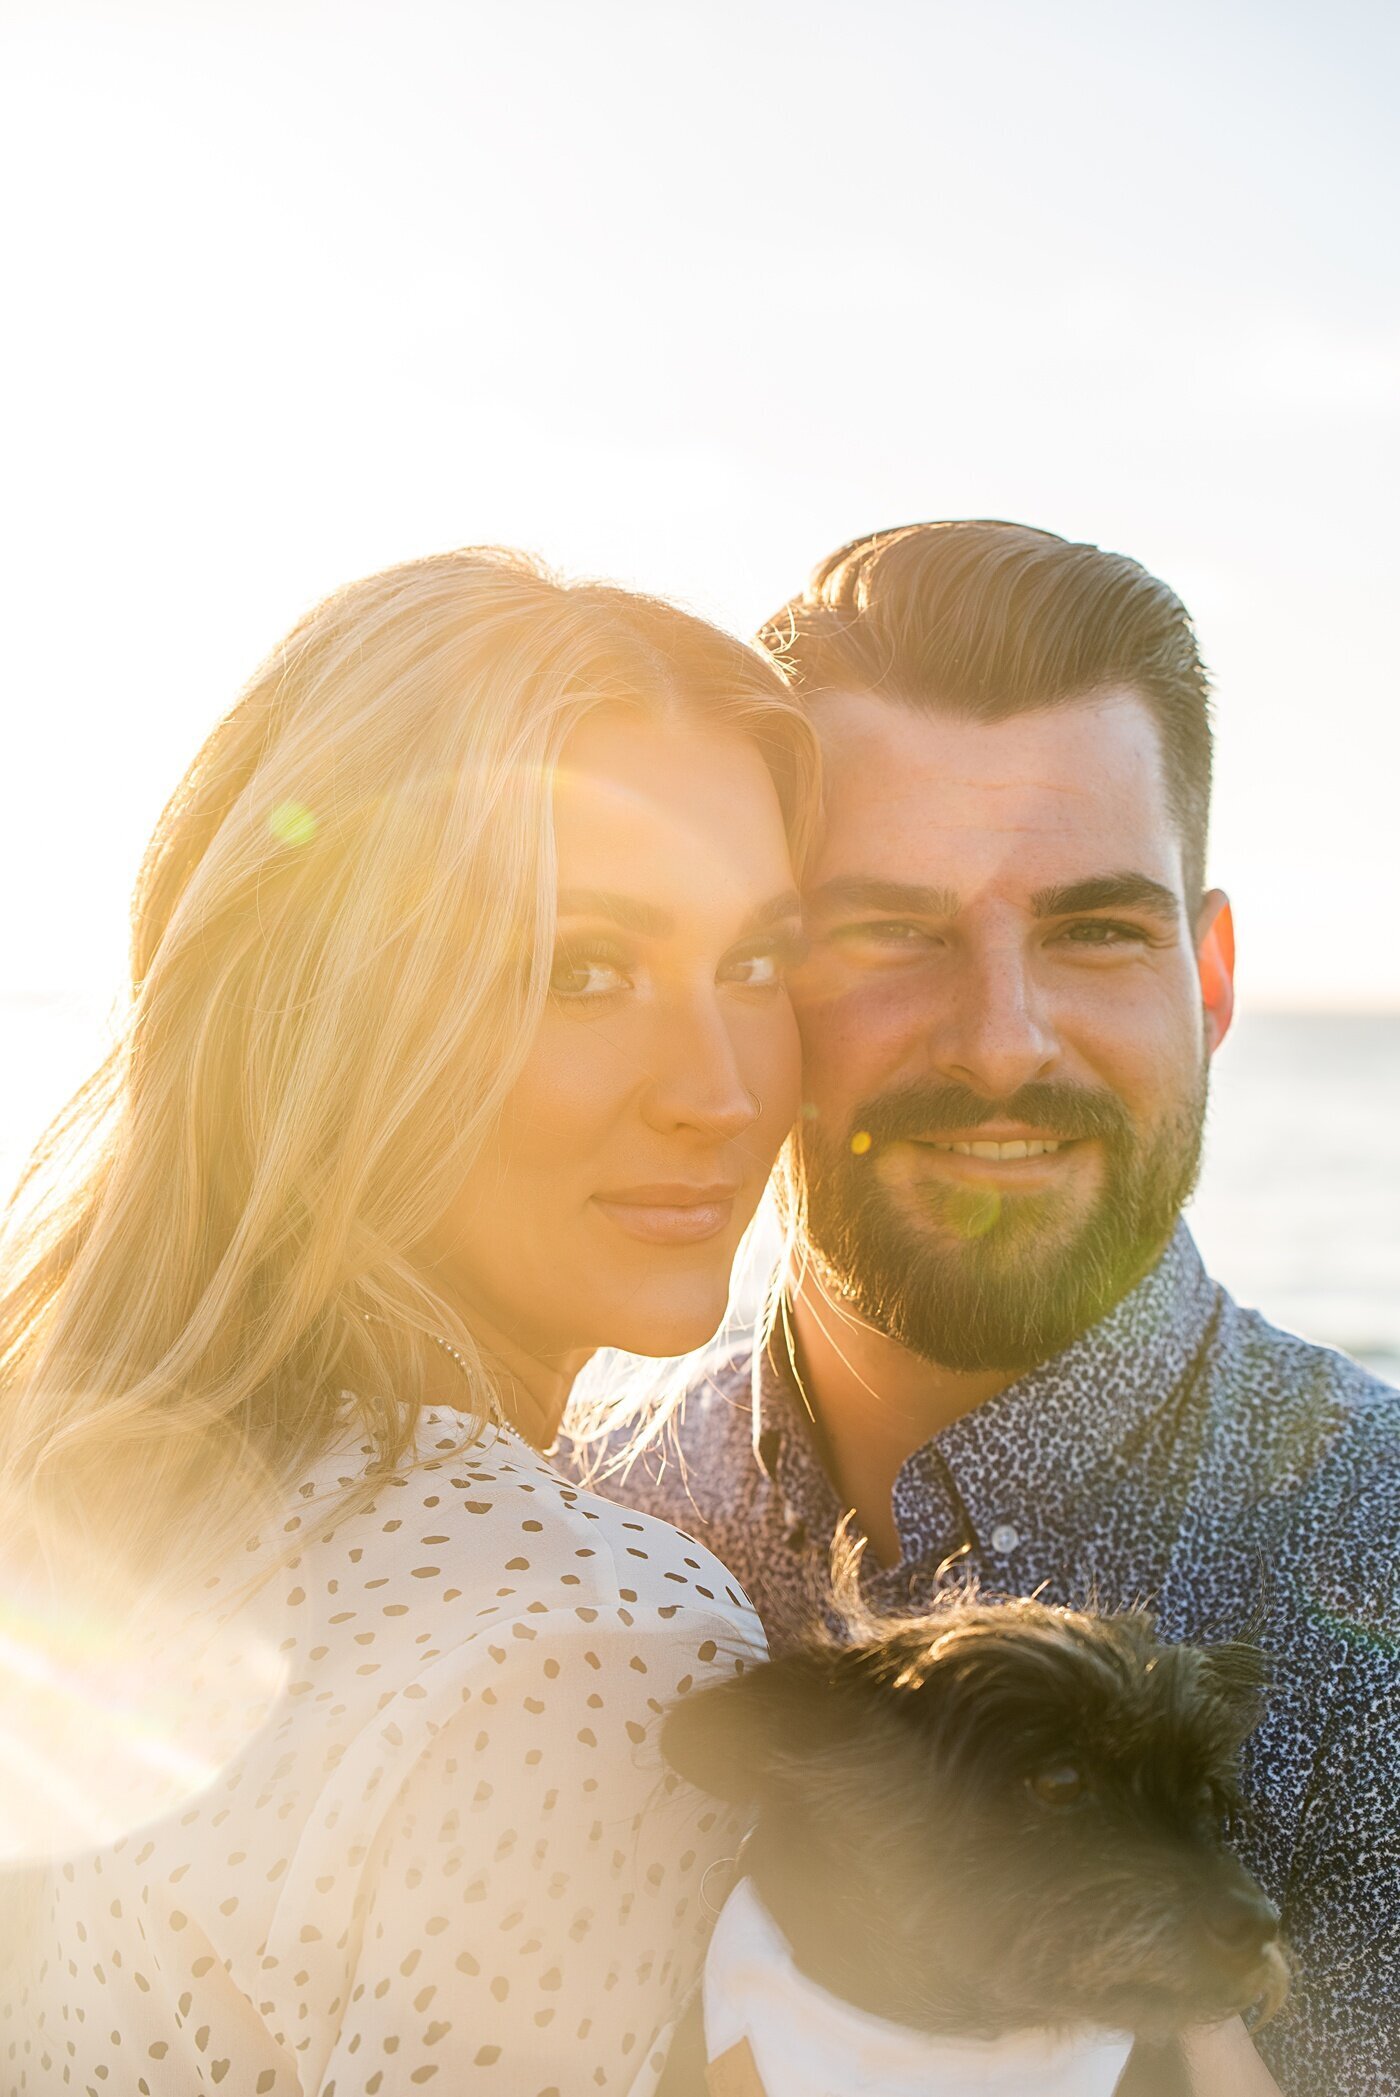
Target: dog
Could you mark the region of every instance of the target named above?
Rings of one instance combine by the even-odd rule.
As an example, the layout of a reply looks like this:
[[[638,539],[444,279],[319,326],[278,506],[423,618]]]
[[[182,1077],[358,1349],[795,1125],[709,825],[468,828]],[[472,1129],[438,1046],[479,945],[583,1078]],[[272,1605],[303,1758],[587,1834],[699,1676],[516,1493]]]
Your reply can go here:
[[[851,1642],[813,1644],[683,1699],[666,1714],[661,1752],[674,1771],[710,1793],[758,1810],[711,1947],[704,1988],[709,2088],[718,2097],[828,2097],[828,2092],[987,2089],[1089,2093],[1170,2088],[1175,2035],[1249,2011],[1271,2016],[1287,1992],[1288,1968],[1277,1912],[1228,1845],[1241,1814],[1239,1754],[1261,1711],[1267,1669],[1250,1645],[1162,1645],[1145,1610],[1102,1614],[962,1593],[919,1619],[880,1621],[861,1614],[853,1560],[844,1581]],[[850,2063],[840,2081],[841,2018],[850,2019]]]

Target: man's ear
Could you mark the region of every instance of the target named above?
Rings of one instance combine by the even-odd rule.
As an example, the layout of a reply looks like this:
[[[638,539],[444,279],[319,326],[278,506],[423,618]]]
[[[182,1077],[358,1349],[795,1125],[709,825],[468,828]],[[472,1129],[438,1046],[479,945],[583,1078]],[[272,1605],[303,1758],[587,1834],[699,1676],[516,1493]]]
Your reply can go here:
[[[1196,920],[1195,933],[1197,963],[1204,1012],[1208,1053],[1213,1054],[1223,1041],[1233,1018],[1234,998],[1235,941],[1231,907],[1225,894],[1218,889],[1206,893]]]
[[[660,1737],[661,1752],[670,1769],[708,1794],[739,1804],[759,1800],[770,1786],[774,1769],[781,1761],[784,1744],[810,1733],[821,1691],[810,1659],[797,1653],[751,1669],[732,1679],[687,1693],[667,1711]]]

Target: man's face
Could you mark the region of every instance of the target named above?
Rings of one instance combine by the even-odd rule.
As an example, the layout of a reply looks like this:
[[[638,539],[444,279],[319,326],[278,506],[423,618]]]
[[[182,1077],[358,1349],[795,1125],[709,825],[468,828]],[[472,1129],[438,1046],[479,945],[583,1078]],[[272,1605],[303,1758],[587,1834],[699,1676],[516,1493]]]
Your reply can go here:
[[[1208,1059],[1230,1018],[1229,907],[1217,892],[1189,918],[1181,841],[1167,804],[1157,731],[1142,701],[1124,691],[988,724],[916,711],[863,694],[827,697],[815,709],[827,757],[828,824],[806,898],[813,954],[792,985],[807,1058],[798,1150],[812,1248],[824,1283],[914,1352],[956,1369],[1022,1369],[1058,1351],[1115,1302],[1155,1258],[1193,1186],[1199,1162]]]

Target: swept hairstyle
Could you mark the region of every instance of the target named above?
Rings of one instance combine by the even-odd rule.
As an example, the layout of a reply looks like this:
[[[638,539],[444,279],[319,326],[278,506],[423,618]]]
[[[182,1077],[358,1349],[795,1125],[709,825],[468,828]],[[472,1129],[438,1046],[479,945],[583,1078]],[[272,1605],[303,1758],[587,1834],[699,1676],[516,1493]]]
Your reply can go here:
[[[818,564],[805,587],[765,624],[759,639],[780,659],[791,682],[807,698],[831,691],[869,692],[916,711],[940,712],[991,722],[1116,690],[1130,690],[1145,703],[1157,727],[1169,806],[1181,835],[1188,910],[1199,907],[1204,881],[1212,764],[1208,679],[1188,612],[1171,588],[1127,556],[1024,525],[994,519],[911,524],[855,539]]]
[[[466,1177],[528,1050],[545,997],[555,930],[551,774],[570,731],[598,707],[732,726],[753,739],[768,764],[799,860],[814,816],[817,753],[800,708],[762,654],[670,605],[599,584],[562,585],[522,555],[475,547],[397,566],[339,591],[302,618],[206,741],[156,827],[134,901],[130,1007],[116,1047],[39,1144],[10,1209],[0,1292],[0,1463],[7,1529],[134,1569],[210,1560],[249,1532],[250,1513],[340,1432],[358,1431],[382,1471],[407,1463],[437,1333],[459,1350],[470,1370],[462,1408],[484,1418],[493,1396],[478,1349],[414,1252]]]

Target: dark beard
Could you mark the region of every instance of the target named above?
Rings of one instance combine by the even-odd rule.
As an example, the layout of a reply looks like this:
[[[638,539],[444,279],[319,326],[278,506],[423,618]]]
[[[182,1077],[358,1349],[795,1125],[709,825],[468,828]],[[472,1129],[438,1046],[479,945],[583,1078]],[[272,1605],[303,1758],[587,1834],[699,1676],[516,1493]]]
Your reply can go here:
[[[1030,1083],[1009,1100],[993,1103],[955,1085],[912,1087],[861,1106],[844,1141],[833,1147],[809,1120],[800,1130],[796,1150],[807,1246],[823,1284],[883,1332],[925,1359],[955,1370],[1024,1370],[1060,1352],[1122,1298],[1161,1251],[1195,1185],[1200,1163],[1207,1089],[1204,1063],[1193,1090],[1147,1141],[1138,1134],[1115,1093],[1052,1083]],[[1066,1196],[1053,1192],[1004,1195],[949,1183],[931,1183],[923,1192],[931,1229],[923,1230],[871,1169],[886,1144],[972,1130],[994,1118],[1099,1141],[1103,1159],[1102,1185],[1078,1227],[1065,1221]],[[850,1140],[862,1132],[871,1139],[857,1153]]]

